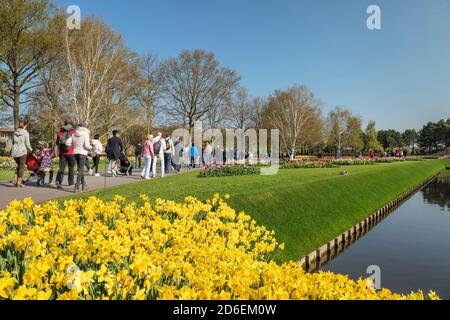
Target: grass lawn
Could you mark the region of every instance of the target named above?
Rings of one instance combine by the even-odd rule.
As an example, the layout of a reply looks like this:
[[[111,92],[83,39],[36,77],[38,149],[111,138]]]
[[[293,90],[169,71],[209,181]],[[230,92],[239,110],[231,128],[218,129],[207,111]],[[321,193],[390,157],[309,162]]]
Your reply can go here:
[[[231,199],[227,202],[237,210],[242,210],[253,217],[258,223],[276,231],[277,240],[286,244],[286,250],[278,259],[283,260],[297,260],[368,216],[403,192],[425,180],[433,174],[443,169],[448,162],[440,160],[345,167],[351,174],[343,177],[339,174],[342,168],[328,169],[304,169],[282,170],[275,176],[256,176],[209,178],[198,178],[195,172],[154,180],[140,182],[81,195],[81,197],[96,196],[105,199],[111,199],[116,193],[137,201],[140,194],[180,201],[187,195],[192,195],[204,200],[211,197],[216,191],[222,195],[231,194]]]
[[[14,177],[14,173],[13,171],[5,170],[0,170],[0,181],[3,181],[10,180]]]

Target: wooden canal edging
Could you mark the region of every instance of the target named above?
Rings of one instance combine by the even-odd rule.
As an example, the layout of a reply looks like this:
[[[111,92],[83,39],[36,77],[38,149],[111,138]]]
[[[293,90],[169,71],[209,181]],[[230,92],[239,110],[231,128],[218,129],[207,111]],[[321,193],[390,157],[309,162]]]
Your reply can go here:
[[[404,193],[367,218],[352,227],[340,235],[303,258],[298,262],[306,272],[311,272],[318,271],[322,265],[328,262],[343,251],[349,246],[364,235],[387,217],[414,194],[421,189],[428,185],[443,172],[441,171],[424,182]]]

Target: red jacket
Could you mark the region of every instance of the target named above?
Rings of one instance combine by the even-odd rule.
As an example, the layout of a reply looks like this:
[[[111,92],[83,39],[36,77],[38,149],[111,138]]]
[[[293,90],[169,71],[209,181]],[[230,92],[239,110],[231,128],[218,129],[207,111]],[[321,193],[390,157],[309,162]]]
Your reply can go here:
[[[74,146],[72,145],[68,151],[64,152],[63,151],[59,149],[59,140],[65,130],[64,128],[61,128],[59,132],[57,134],[56,142],[56,146],[58,146],[59,153],[60,157],[62,155],[73,155],[74,151]],[[75,132],[73,129],[69,131],[69,132],[71,136],[74,136]]]

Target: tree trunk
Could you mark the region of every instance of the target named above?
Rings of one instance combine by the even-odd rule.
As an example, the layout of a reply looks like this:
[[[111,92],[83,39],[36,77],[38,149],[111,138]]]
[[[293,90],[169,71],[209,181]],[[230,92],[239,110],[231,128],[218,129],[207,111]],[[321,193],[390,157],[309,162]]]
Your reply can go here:
[[[152,129],[152,115],[150,110],[148,110],[147,113],[147,124],[146,122],[147,126],[147,134],[150,134]]]
[[[14,99],[13,114],[14,128],[17,129],[19,125],[20,117],[20,99],[19,88],[15,88]]]
[[[153,106],[151,105],[147,105],[146,112],[147,110],[146,118],[147,134],[151,134],[152,127],[153,121]]]

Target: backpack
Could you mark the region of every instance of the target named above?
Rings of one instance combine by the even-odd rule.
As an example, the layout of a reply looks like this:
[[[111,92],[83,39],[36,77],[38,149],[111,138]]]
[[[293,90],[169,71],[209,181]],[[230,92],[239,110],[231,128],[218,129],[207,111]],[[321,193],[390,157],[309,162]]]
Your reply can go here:
[[[69,145],[68,147],[67,145],[67,141],[70,137],[70,131],[64,130],[64,131],[60,137],[59,140],[59,150],[65,152],[69,151],[70,149]]]
[[[13,144],[12,139],[10,139],[8,138],[6,142],[5,149],[4,148],[5,153],[11,153],[12,151]]]
[[[155,155],[158,155],[160,153],[162,144],[161,141],[162,138],[160,139],[155,143],[154,144],[154,151]]]

